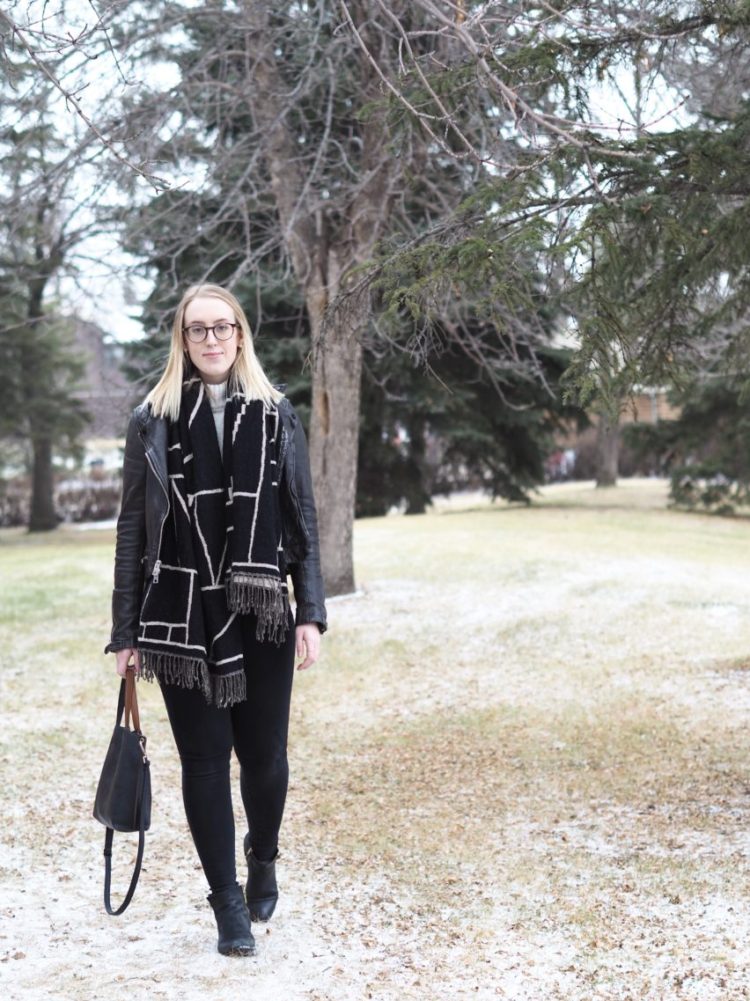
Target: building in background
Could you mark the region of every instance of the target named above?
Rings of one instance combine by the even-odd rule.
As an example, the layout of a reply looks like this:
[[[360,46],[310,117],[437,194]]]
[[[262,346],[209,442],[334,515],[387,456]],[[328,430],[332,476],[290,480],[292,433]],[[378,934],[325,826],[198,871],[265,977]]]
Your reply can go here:
[[[618,475],[653,474],[659,470],[643,467],[642,461],[621,442],[623,428],[633,424],[654,425],[664,420],[674,420],[680,416],[681,410],[670,402],[668,387],[637,387],[636,392],[624,404],[620,413],[616,444]],[[579,431],[573,426],[556,436],[556,450],[547,458],[546,473],[548,481],[571,479],[581,480],[596,479],[601,456],[601,444],[597,414],[590,413],[591,426]]]
[[[122,346],[107,339],[105,332],[96,324],[78,319],[76,323],[75,339],[85,359],[85,373],[78,395],[91,416],[91,421],[83,437],[85,451],[84,468],[96,468],[115,471],[121,467],[125,435],[129,414],[141,395],[136,387],[130,383],[121,370]]]

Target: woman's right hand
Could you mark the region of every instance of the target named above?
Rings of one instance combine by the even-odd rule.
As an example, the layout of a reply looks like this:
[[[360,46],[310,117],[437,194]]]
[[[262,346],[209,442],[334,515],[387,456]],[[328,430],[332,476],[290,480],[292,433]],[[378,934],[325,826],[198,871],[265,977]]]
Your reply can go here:
[[[139,675],[141,670],[141,663],[140,654],[137,649],[129,648],[116,651],[116,672],[120,677],[125,677],[128,666],[134,666],[136,675]],[[133,665],[129,664],[132,658]]]

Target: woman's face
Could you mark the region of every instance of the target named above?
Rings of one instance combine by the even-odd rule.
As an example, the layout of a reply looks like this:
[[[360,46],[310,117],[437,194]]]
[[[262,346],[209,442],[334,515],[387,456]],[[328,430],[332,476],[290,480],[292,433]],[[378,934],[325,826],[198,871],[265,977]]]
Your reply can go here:
[[[204,381],[208,383],[220,383],[226,380],[237,355],[242,335],[240,328],[236,326],[233,330],[231,337],[225,340],[217,338],[214,329],[208,329],[205,339],[199,342],[191,341],[185,332],[183,334],[183,341],[190,359]],[[183,329],[195,324],[200,324],[207,328],[211,328],[220,323],[236,323],[236,317],[233,309],[218,298],[207,296],[196,298],[190,301],[185,310],[183,320]]]

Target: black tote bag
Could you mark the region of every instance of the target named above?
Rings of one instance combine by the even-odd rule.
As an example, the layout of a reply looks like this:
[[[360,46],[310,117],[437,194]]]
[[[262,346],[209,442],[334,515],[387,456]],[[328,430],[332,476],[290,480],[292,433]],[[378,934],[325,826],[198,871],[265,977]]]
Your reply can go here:
[[[146,752],[146,738],[141,731],[135,686],[135,671],[129,667],[120,687],[116,721],[98,784],[93,811],[94,817],[106,827],[104,852],[105,862],[104,905],[110,915],[122,914],[132,899],[140,873],[145,841],[145,831],[150,828],[151,798],[150,765]],[[122,904],[114,911],[110,899],[113,832],[138,832],[139,836],[137,857],[129,888]],[[120,723],[125,710],[124,726]]]

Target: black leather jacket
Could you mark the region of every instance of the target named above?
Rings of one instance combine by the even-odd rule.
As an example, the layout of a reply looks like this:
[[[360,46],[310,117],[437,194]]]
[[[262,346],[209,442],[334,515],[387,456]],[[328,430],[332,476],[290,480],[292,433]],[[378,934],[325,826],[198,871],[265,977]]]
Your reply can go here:
[[[141,601],[145,581],[158,570],[162,527],[169,511],[170,501],[167,486],[167,421],[153,416],[150,405],[142,404],[133,411],[128,427],[124,457],[122,502],[117,524],[111,639],[104,652],[137,647]],[[305,432],[292,404],[284,396],[278,404],[282,426],[280,452],[281,477],[279,481],[284,554],[294,589],[297,625],[315,622],[323,633],[327,627],[324,588],[320,566],[317,520]]]

